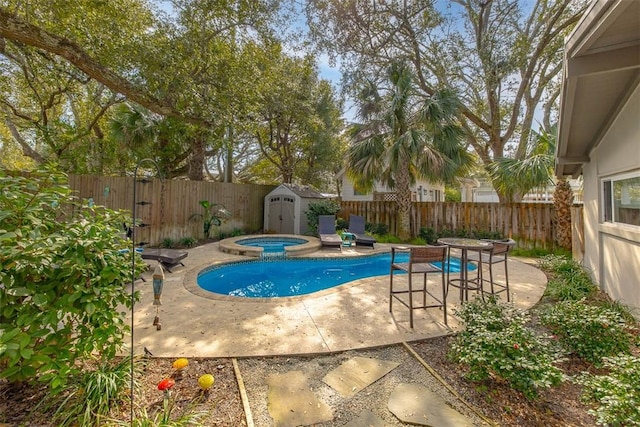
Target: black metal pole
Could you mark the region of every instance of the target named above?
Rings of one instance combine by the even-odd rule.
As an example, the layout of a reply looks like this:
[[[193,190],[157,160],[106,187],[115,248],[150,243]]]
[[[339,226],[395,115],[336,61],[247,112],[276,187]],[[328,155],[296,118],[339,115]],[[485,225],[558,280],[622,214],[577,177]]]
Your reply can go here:
[[[139,161],[134,169],[133,184],[133,197],[131,231],[131,288],[131,305],[130,344],[130,406],[130,420],[132,427],[134,422],[134,316],[135,294],[135,279],[136,281],[135,266],[136,226],[136,214],[137,196],[136,192],[137,184],[138,170],[143,163],[150,162],[154,165],[159,175],[161,174],[158,166],[154,159],[146,158]]]

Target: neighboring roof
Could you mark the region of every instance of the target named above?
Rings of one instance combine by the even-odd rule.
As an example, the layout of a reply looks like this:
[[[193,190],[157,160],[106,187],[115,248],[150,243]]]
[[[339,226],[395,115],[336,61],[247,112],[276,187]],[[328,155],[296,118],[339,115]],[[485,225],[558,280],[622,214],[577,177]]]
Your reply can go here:
[[[309,198],[324,199],[325,197],[324,195],[312,188],[308,186],[304,186],[300,185],[283,183],[278,187],[284,187],[288,189],[294,193],[302,198]],[[277,191],[277,187],[276,189],[271,192]]]
[[[565,42],[564,70],[555,171],[557,176],[576,176],[582,174],[582,165],[589,161],[588,155],[598,144],[635,89],[640,83],[640,1],[630,0],[595,0],[591,5]]]

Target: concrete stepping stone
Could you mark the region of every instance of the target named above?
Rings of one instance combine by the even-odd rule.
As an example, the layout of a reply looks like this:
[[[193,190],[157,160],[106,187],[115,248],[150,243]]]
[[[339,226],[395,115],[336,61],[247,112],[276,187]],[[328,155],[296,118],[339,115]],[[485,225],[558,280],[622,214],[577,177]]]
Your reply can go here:
[[[346,424],[342,427],[390,427],[387,423],[379,417],[368,410],[363,410],[357,418]]]
[[[323,381],[338,392],[342,396],[348,398],[353,396],[366,387],[396,368],[399,364],[395,362],[391,362],[377,359],[361,357],[355,357],[345,362],[338,367],[326,374]]]
[[[436,427],[454,427],[473,426],[473,422],[467,417],[452,408],[445,402],[443,398],[420,385],[403,383],[398,385],[389,397],[388,408],[398,419],[404,423]]]
[[[316,397],[309,387],[307,376],[301,371],[291,371],[284,374],[270,374],[267,379],[268,391],[267,402],[268,411],[274,422],[274,427],[287,427],[306,426],[333,420],[333,413],[331,408]]]

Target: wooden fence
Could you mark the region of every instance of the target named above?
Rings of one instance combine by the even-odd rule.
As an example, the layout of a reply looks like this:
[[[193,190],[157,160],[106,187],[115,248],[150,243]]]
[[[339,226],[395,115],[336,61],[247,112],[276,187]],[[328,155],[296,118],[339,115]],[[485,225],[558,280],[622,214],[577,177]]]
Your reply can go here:
[[[136,182],[136,218],[143,226],[136,231],[136,243],[159,244],[165,239],[177,241],[186,237],[203,238],[203,209],[199,202],[205,199],[211,203],[220,203],[232,214],[231,218],[223,223],[221,228],[212,230],[211,237],[217,236],[219,231],[228,233],[238,228],[247,234],[261,230],[263,226],[264,198],[275,186],[188,181],[184,180],[164,180],[143,178]],[[134,182],[132,177],[109,177],[78,175],[69,175],[69,184],[79,197],[86,199],[92,199],[94,203],[118,210],[121,209],[131,211],[133,206],[133,188]]]
[[[555,210],[552,203],[522,203],[510,204],[488,203],[421,202],[413,202],[411,213],[411,235],[417,236],[421,228],[432,228],[436,233],[445,230],[476,230],[496,232],[514,239],[520,248],[554,248],[556,239]],[[390,234],[397,234],[397,210],[394,202],[384,201],[362,202],[349,202],[343,201],[338,216],[345,219],[351,214],[364,216],[367,223],[387,225]],[[574,205],[571,217],[577,218],[574,222],[574,241],[582,242],[582,205]]]
[[[221,231],[228,234],[236,228],[247,234],[263,230],[264,197],[276,186],[188,181],[184,180],[166,181],[155,179],[139,179],[136,184],[136,218],[145,226],[137,230],[136,241],[157,245],[165,239],[176,241],[186,237],[204,238],[201,200],[223,204],[233,215],[220,228],[213,231],[212,236],[216,236]],[[444,230],[478,230],[496,232],[514,239],[521,248],[554,248],[556,235],[553,205],[548,203],[528,203],[508,204],[486,203],[420,202],[413,202],[411,214],[411,234],[417,236],[421,228],[430,228],[437,232]],[[133,204],[133,177],[104,177],[80,175],[69,175],[70,187],[77,191],[78,196],[109,208],[131,211]],[[367,202],[343,201],[338,216],[347,220],[351,213],[364,216],[367,223],[387,225],[390,234],[397,234],[397,209],[394,201],[377,201]],[[575,205],[572,209],[574,256],[583,252],[582,205]]]

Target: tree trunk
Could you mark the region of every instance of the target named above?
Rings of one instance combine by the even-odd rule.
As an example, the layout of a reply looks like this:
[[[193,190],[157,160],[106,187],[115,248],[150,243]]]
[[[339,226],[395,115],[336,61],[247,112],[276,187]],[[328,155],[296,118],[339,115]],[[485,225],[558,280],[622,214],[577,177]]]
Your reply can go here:
[[[396,181],[396,194],[397,198],[396,202],[398,207],[398,237],[403,241],[408,241],[411,236],[410,223],[411,201],[410,178],[408,163],[405,159],[402,159],[399,165],[399,169],[395,177]]]
[[[189,157],[189,161],[188,176],[190,180],[195,181],[203,181],[204,179],[205,146],[205,143],[202,135],[197,135],[194,139],[191,144],[191,152]]]
[[[566,179],[562,179],[556,184],[556,188],[554,194],[554,203],[556,218],[557,230],[556,228],[557,235],[556,239],[559,246],[566,249],[571,249],[572,245],[572,233],[571,210],[573,203],[573,191]]]

